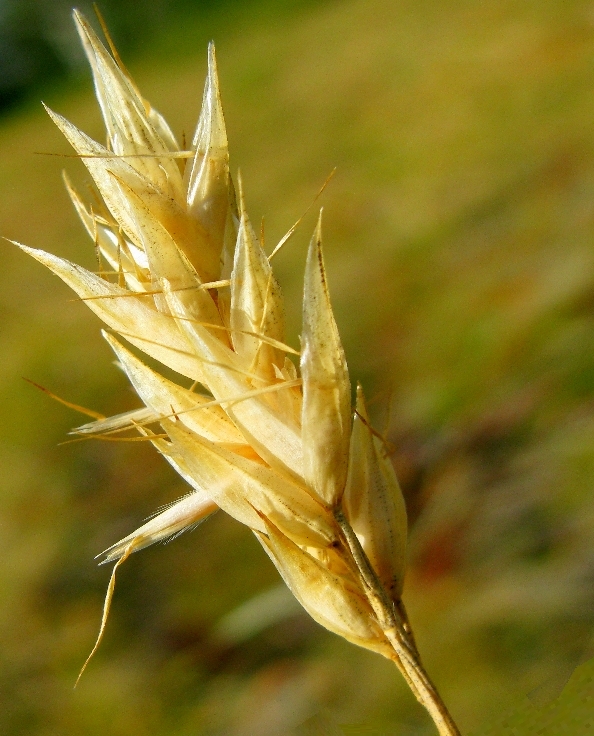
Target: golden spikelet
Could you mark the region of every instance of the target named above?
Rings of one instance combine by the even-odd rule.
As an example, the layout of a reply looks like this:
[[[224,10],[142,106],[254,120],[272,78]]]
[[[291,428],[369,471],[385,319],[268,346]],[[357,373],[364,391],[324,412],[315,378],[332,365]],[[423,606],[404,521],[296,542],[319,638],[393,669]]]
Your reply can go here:
[[[49,253],[20,246],[62,278],[110,328],[104,335],[144,405],[141,409],[78,427],[77,435],[112,437],[123,429],[134,429],[154,445],[194,490],[104,552],[103,562],[116,561],[116,568],[130,553],[185,530],[219,508],[252,529],[294,595],[317,622],[350,641],[385,655],[398,665],[419,700],[427,707],[441,734],[459,733],[423,670],[401,601],[406,555],[406,510],[392,466],[370,426],[360,386],[353,420],[350,382],[344,353],[331,307],[322,254],[320,217],[308,250],[304,289],[302,341],[299,371],[289,356],[298,352],[285,345],[283,299],[268,258],[249,221],[240,185],[238,204],[229,170],[229,159],[213,44],[208,47],[208,72],[200,116],[190,152],[181,151],[164,118],[143,98],[117,56],[109,53],[81,14],[75,10],[74,19],[92,69],[96,92],[107,131],[107,146],[95,142],[55,112],[47,111],[86,165],[106,206],[99,212],[86,205],[66,178],[66,185],[74,205],[102,257],[116,275],[113,282]],[[204,388],[206,394],[187,389],[159,375],[128,350],[112,333]],[[103,633],[114,582],[112,574],[101,627]],[[162,427],[158,435],[149,428],[157,423]]]

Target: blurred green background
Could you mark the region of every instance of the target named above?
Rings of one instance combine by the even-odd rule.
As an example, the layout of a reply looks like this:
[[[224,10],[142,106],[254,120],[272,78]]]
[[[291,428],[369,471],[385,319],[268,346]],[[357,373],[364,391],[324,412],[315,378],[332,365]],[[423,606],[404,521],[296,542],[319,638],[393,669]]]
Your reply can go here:
[[[334,166],[338,172],[324,194],[326,259],[335,309],[353,379],[363,381],[379,426],[395,445],[394,461],[410,510],[411,565],[405,596],[424,660],[465,735],[589,733],[594,725],[594,492],[594,3],[581,0],[332,0],[313,2],[129,2],[101,4],[139,86],[179,134],[192,134],[200,106],[208,40],[215,38],[234,171],[241,167],[251,219],[265,218],[269,251],[302,212]],[[110,415],[139,405],[99,335],[99,321],[59,281],[6,242],[1,252],[0,537],[0,733],[13,735],[285,736],[432,734],[433,728],[391,664],[320,629],[283,594],[277,574],[250,533],[221,513],[176,541],[135,554],[121,570],[105,641],[75,692],[71,688],[97,632],[109,569],[96,567],[93,557],[186,489],[160,457],[144,444],[86,443],[59,445],[83,419],[22,382],[23,375],[78,403]],[[88,179],[80,162],[35,152],[71,153],[39,105],[40,98],[100,141],[104,135],[65,2],[0,2],[0,57],[17,64],[16,39],[28,38],[42,69],[0,97],[0,234],[94,267],[94,252],[63,190],[59,172],[65,167],[82,186]],[[275,261],[287,301],[291,341],[297,345],[304,257],[315,216],[313,212]]]

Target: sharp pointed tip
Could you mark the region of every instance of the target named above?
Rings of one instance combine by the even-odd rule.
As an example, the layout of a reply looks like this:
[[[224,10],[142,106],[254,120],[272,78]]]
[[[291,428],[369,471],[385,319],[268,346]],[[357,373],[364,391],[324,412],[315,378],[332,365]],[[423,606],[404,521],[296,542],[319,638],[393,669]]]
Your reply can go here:
[[[90,25],[88,21],[82,12],[77,8],[72,9],[72,15],[76,28],[80,35],[84,34],[89,38]]]
[[[318,218],[315,231],[315,239],[318,246],[321,246],[322,232],[323,206],[319,212]]]
[[[46,103],[42,101],[42,104],[46,112],[52,121],[60,128],[61,124],[64,119],[63,117],[51,109]]]
[[[215,46],[213,41],[210,41],[208,45],[207,59],[208,75],[208,79],[211,91],[218,100],[219,95],[218,72]]]
[[[218,72],[216,52],[214,41],[211,40],[208,45],[207,60],[208,74],[212,89],[215,91],[218,97]]]
[[[54,257],[44,251],[40,249],[33,248],[25,245],[15,240],[5,238],[7,241],[21,249],[24,252],[43,264],[51,268],[49,264]]]
[[[25,252],[31,255],[42,251],[37,251],[37,249],[32,248],[21,243],[17,241],[7,238],[3,238],[8,242],[18,247]]]
[[[101,330],[102,337],[104,338],[111,348],[116,354],[116,357],[121,357],[121,352],[124,348],[120,342],[110,331],[106,330]]]
[[[214,45],[211,41],[208,48],[208,68],[204,90],[202,107],[197,129],[193,141],[194,148],[227,149],[227,138],[219,87],[216,58]]]
[[[104,46],[91,24],[83,14],[77,10],[73,10],[73,19],[78,33],[82,43],[85,54],[94,71],[95,65],[100,54],[106,51]]]
[[[42,101],[42,104],[45,110],[53,122],[60,127],[59,124],[65,119],[61,115],[52,110],[46,103]]]
[[[320,211],[313,235],[312,236],[308,247],[307,258],[308,267],[306,269],[306,273],[311,273],[313,276],[313,271],[311,271],[311,267],[317,264],[314,268],[314,272],[320,267],[323,269],[321,252],[322,248],[322,215]]]

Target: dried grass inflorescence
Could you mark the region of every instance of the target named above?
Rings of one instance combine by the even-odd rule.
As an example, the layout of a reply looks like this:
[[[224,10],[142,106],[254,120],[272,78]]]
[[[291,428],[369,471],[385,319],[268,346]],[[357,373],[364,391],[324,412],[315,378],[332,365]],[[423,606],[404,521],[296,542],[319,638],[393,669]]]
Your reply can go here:
[[[182,532],[220,508],[252,530],[295,596],[317,622],[355,644],[371,649],[395,661],[443,734],[458,733],[422,668],[401,601],[406,555],[406,510],[395,474],[380,437],[370,427],[362,389],[357,387],[356,408],[352,411],[350,382],[343,349],[331,308],[321,248],[321,218],[310,243],[305,272],[301,354],[285,344],[283,299],[268,258],[248,218],[240,185],[237,199],[229,170],[229,158],[213,45],[208,48],[208,72],[200,116],[190,152],[182,151],[163,117],[143,98],[112,46],[110,55],[80,12],[74,11],[75,22],[92,69],[96,92],[107,131],[107,146],[95,142],[60,115],[47,111],[85,164],[101,195],[102,204],[87,206],[66,178],[69,195],[97,249],[101,269],[98,274],[39,250],[21,247],[63,279],[111,329],[103,333],[143,403],[141,409],[78,427],[78,434],[110,436],[129,429],[149,440],[191,486],[193,491],[103,553],[103,562],[115,561],[101,628],[103,632],[117,568],[132,552]],[[124,346],[114,333],[193,383],[189,389],[162,377]],[[299,371],[289,356],[299,354]]]

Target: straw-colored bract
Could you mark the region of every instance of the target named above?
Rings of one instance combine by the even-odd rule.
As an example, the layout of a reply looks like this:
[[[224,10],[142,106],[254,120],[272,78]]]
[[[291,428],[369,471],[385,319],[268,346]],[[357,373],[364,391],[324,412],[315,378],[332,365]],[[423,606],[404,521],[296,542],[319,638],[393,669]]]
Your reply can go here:
[[[92,68],[96,92],[107,131],[107,146],[95,142],[55,112],[47,111],[90,171],[103,203],[87,206],[66,178],[67,191],[98,251],[99,267],[97,274],[43,251],[20,246],[63,279],[111,329],[104,334],[144,405],[140,409],[78,427],[78,435],[112,437],[130,430],[153,444],[194,490],[104,552],[102,562],[116,561],[107,596],[98,644],[105,626],[117,568],[132,552],[185,531],[219,508],[251,528],[295,596],[317,622],[350,641],[395,661],[419,700],[427,707],[441,735],[459,733],[422,667],[401,600],[406,562],[406,509],[383,442],[371,428],[360,385],[353,414],[348,368],[332,311],[322,254],[321,215],[309,247],[304,286],[302,341],[298,370],[289,356],[298,352],[285,344],[283,298],[268,258],[249,221],[240,181],[238,198],[230,175],[228,147],[218,83],[214,46],[209,47],[207,76],[201,113],[190,152],[181,150],[163,117],[143,98],[113,48],[110,55],[82,15],[75,11],[75,22]],[[193,383],[190,389],[171,381],[151,369],[115,337],[114,333]]]

